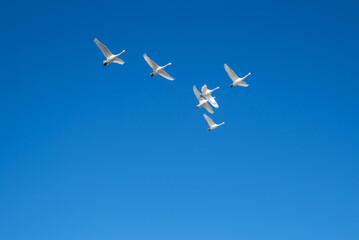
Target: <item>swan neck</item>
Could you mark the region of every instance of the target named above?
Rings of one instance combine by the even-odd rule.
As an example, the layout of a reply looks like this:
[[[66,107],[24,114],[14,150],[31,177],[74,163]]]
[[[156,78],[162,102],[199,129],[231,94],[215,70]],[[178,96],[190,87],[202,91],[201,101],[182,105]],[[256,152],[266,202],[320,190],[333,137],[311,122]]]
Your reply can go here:
[[[251,72],[247,74],[243,79],[247,78],[248,76],[252,74]]]

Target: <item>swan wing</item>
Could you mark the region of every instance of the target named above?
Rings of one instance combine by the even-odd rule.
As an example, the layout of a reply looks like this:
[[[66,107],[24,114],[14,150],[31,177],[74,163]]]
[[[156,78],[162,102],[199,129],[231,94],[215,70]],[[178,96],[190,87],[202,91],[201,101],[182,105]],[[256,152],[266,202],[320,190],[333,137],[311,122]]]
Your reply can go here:
[[[167,73],[162,69],[163,70],[159,70],[158,73],[159,74],[163,77],[169,80],[173,81],[174,79]]]
[[[210,127],[214,126],[215,124],[212,119],[205,114],[203,114],[204,117]]]
[[[240,81],[238,85],[244,87],[248,87],[249,86],[246,82],[242,81]]]
[[[206,104],[203,104],[203,107],[209,112],[213,114],[214,112],[208,103],[204,103]]]
[[[198,90],[194,84],[193,88],[193,92],[194,90],[195,95],[199,102],[202,98],[201,99],[200,94]]]
[[[145,54],[143,56],[146,61],[151,68],[155,71],[159,66]]]
[[[206,91],[207,93],[207,85],[205,84],[206,85],[202,86],[201,91],[203,95]]]
[[[121,59],[117,58],[112,62],[117,63],[123,65],[125,62]]]
[[[208,99],[210,103],[211,103],[213,107],[218,108],[219,108],[218,104],[215,100],[214,97],[210,96],[211,97],[205,99]]]
[[[233,82],[237,80],[239,78],[234,72],[231,68],[229,68],[227,64],[224,64],[225,69],[227,73],[232,80]]]
[[[107,48],[105,45],[103,45],[100,41],[99,42],[97,38],[95,38],[94,41],[96,44],[100,49],[104,55],[107,59],[113,55]]]

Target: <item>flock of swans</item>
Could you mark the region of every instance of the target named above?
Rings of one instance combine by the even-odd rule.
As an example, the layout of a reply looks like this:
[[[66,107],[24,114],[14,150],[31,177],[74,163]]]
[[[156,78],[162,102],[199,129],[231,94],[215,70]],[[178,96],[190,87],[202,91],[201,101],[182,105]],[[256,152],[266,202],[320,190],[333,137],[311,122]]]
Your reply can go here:
[[[209,113],[213,114],[214,112],[210,105],[216,108],[220,108],[211,93],[220,88],[221,87],[217,87],[211,90],[207,88],[207,85],[202,86],[200,93],[194,84],[193,89],[194,93],[199,103],[196,108],[204,107]],[[101,51],[106,58],[103,62],[104,67],[105,66],[111,63],[117,63],[123,65],[124,61],[118,57],[128,50],[124,50],[120,53],[115,55],[110,52],[107,47],[95,38],[94,41]],[[152,69],[154,71],[149,75],[152,77],[158,74],[163,77],[169,80],[173,81],[174,79],[168,73],[164,71],[164,68],[173,64],[169,63],[163,66],[158,65],[145,54],[142,54],[145,60]],[[252,72],[241,78],[237,76],[231,68],[226,64],[223,65],[227,73],[233,82],[230,86],[231,88],[237,86],[248,87],[248,84],[243,80],[252,74]],[[209,126],[208,131],[213,130],[222,125],[226,123],[224,122],[218,124],[214,123],[212,119],[205,114],[203,115]]]

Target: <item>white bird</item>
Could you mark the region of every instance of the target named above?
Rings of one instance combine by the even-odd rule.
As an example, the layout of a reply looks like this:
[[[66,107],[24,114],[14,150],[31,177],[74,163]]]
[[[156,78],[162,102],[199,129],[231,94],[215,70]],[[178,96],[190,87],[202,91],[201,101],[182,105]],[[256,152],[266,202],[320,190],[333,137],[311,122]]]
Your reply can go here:
[[[124,61],[123,60],[118,58],[120,55],[127,51],[128,50],[123,50],[121,53],[114,55],[108,50],[106,46],[101,43],[96,37],[94,40],[94,41],[96,44],[100,49],[106,58],[107,59],[103,61],[103,65],[105,66],[113,62],[116,63],[123,65],[124,63]]]
[[[215,124],[212,119],[205,114],[203,114],[203,115],[207,122],[210,128],[208,128],[208,131],[213,130],[218,127],[226,123],[224,122],[223,122],[219,124]]]
[[[172,63],[169,63],[164,66],[159,66],[145,54],[143,56],[146,61],[148,64],[153,70],[153,72],[149,75],[152,77],[158,74],[167,79],[172,81],[173,80],[174,80],[170,75],[163,70],[166,67],[170,65],[172,65]]]
[[[220,88],[221,87],[214,88],[216,89],[210,90],[208,89],[206,83],[203,87],[202,85],[201,92],[203,92],[199,95],[202,97],[204,97],[209,100],[210,103],[216,108],[218,108],[219,107],[217,103],[214,98],[214,97],[211,96],[211,93],[216,90]]]
[[[193,86],[193,90],[195,94],[197,99],[198,99],[199,103],[197,106],[197,109],[203,107],[209,112],[213,114],[214,113],[212,109],[208,103],[208,100],[203,98],[203,97],[200,96],[200,94],[195,85]]]
[[[246,78],[253,73],[251,72],[247,74],[247,75],[242,78],[240,78],[235,74],[231,68],[229,68],[227,64],[224,64],[225,69],[231,79],[232,79],[233,82],[234,83],[229,86],[232,87],[233,87],[238,85],[243,87],[247,87],[248,85],[247,83],[243,81]]]

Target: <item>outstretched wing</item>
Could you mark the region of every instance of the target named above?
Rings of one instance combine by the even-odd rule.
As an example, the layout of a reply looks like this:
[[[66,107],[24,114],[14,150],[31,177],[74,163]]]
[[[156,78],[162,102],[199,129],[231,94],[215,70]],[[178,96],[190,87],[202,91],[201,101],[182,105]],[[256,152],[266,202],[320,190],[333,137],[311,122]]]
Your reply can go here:
[[[209,98],[206,97],[206,99],[210,100],[209,101],[212,105],[213,106],[216,108],[220,108],[219,107],[216,101],[215,102],[215,98],[211,96],[207,97]]]
[[[205,83],[204,87],[203,85],[201,89],[202,94],[203,94],[207,91],[207,87]]]
[[[173,81],[174,79],[167,73],[162,69],[163,70],[158,71],[158,75],[159,74],[163,77],[169,80]]]
[[[97,40],[99,39],[95,38],[94,41],[96,44],[100,49],[106,58],[108,58],[112,56],[112,53],[108,50],[106,46],[104,45],[99,41]]]
[[[215,124],[212,119],[205,114],[203,114],[203,115],[207,122],[210,127],[212,127],[214,124],[215,126]]]
[[[213,114],[214,112],[208,103],[204,103],[206,104],[203,104],[203,107],[209,112]]]
[[[193,88],[193,92],[194,90],[195,95],[199,102],[202,98],[203,97],[200,97],[200,94],[198,90],[194,84]]]
[[[229,68],[227,64],[224,64],[225,69],[229,76],[232,80],[233,82],[237,80],[239,78],[234,72],[231,68]]]
[[[153,61],[145,54],[143,56],[146,61],[153,70],[155,71],[159,66]]]
[[[112,62],[117,63],[123,65],[124,63],[125,62],[121,59],[117,58]]]
[[[246,82],[242,81],[240,81],[238,85],[244,87],[248,87],[249,86]]]

